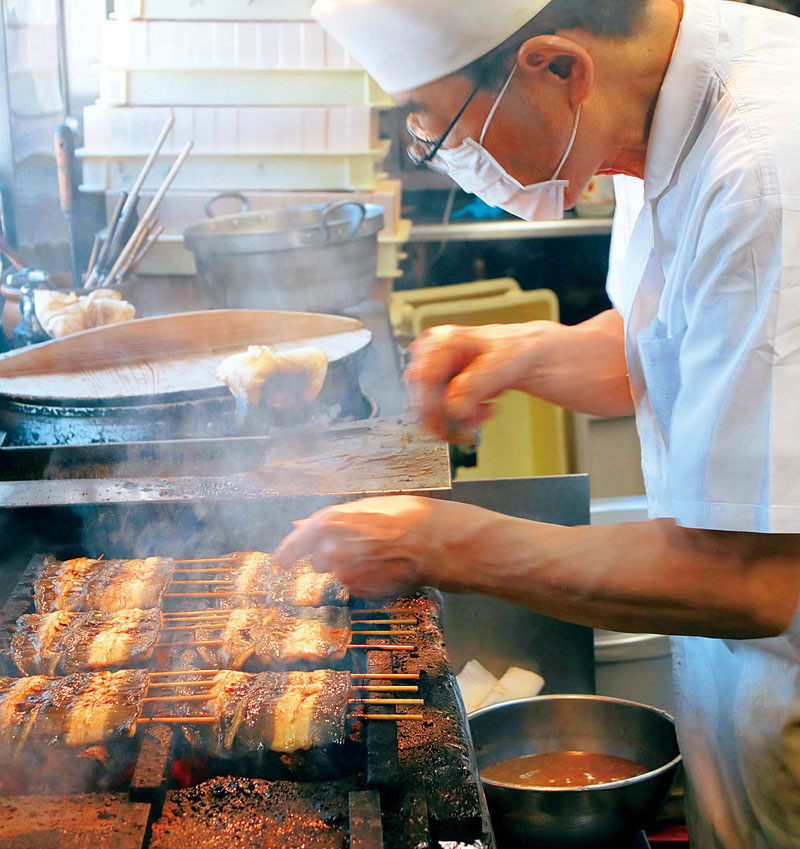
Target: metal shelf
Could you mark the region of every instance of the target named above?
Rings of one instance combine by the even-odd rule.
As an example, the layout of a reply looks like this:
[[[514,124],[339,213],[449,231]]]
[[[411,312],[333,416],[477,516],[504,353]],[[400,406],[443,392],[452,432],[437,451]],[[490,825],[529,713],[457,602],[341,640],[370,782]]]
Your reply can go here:
[[[550,238],[574,236],[606,235],[611,232],[612,218],[573,218],[558,221],[542,222],[508,221],[416,225],[412,226],[408,241],[412,243],[433,242],[509,240],[516,239]]]

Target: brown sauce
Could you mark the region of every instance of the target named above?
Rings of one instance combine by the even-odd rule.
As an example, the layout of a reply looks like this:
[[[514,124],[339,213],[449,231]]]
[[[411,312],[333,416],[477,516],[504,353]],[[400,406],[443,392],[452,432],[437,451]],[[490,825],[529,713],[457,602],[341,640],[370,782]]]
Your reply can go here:
[[[576,751],[558,751],[527,755],[495,763],[481,770],[481,778],[502,783],[528,787],[563,788],[589,786],[627,779],[649,772],[649,768],[630,760],[614,756]]]

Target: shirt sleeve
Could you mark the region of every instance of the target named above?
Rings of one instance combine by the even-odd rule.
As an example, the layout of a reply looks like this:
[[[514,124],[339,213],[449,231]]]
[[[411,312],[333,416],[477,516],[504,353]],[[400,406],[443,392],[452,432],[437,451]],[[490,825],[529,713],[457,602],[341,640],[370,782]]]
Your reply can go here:
[[[800,533],[800,200],[773,195],[731,203],[710,204],[697,237],[691,240],[692,262],[684,264],[687,274],[681,290],[686,327],[677,341],[679,384],[668,424],[669,440],[668,491],[679,525],[725,530]]]

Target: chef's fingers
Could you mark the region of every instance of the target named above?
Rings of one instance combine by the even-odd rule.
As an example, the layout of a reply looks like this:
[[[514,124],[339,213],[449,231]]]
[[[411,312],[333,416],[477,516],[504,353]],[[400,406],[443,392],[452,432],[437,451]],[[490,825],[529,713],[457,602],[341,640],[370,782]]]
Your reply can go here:
[[[314,549],[318,543],[319,531],[315,526],[314,519],[316,514],[308,519],[293,523],[295,527],[283,540],[274,551],[274,556],[280,566],[287,567],[303,557],[312,556],[312,563],[316,566],[316,561],[314,557]]]
[[[472,332],[472,328],[449,326],[439,326],[428,330],[410,345],[410,361],[405,375],[406,381],[412,391],[417,386],[444,386],[452,377],[460,372],[482,351]]]
[[[508,372],[511,365],[501,353],[489,352],[475,358],[459,373],[449,381],[445,393],[444,406],[448,416],[453,420],[466,422],[480,416],[485,410],[486,403],[497,397],[509,388],[512,382]]]

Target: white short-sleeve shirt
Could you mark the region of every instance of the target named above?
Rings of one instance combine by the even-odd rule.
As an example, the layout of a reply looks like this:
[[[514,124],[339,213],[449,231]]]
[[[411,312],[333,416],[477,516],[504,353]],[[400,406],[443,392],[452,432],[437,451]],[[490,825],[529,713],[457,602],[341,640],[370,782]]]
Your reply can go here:
[[[627,357],[642,447],[642,463],[651,517],[673,517],[683,527],[800,534],[800,19],[757,7],[718,0],[686,0],[678,40],[658,99],[648,147],[644,180],[615,176],[617,200],[608,283],[609,297],[625,319]],[[673,639],[678,727],[682,750],[692,785],[690,820],[694,849],[768,849],[800,846],[800,618],[791,631],[775,640],[729,641],[685,637]]]
[[[657,105],[647,155],[645,180],[615,177],[618,198],[608,287],[612,300],[625,316],[627,353],[643,449],[643,469],[653,516],[671,516],[689,527],[770,532],[800,532],[800,19],[756,7],[710,0],[687,0],[679,37]]]

